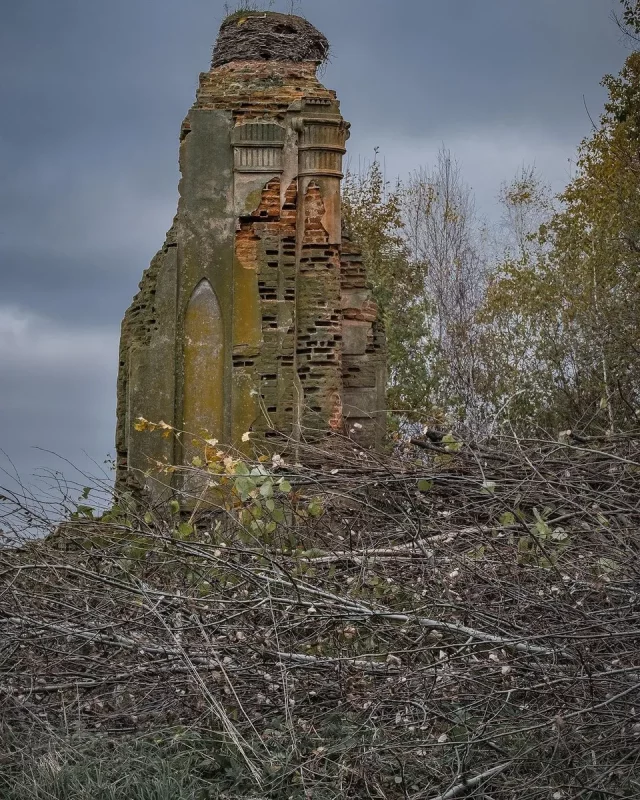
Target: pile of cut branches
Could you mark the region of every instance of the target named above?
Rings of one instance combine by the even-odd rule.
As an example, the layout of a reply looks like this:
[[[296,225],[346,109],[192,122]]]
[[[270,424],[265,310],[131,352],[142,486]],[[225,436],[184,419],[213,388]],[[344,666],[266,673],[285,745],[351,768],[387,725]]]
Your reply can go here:
[[[324,468],[293,466],[277,456],[252,462],[220,450],[206,452],[189,473],[209,486],[186,515],[180,503],[154,508],[125,503],[98,519],[84,500],[74,518],[46,540],[0,551],[0,656],[1,728],[11,755],[0,769],[9,776],[25,743],[40,737],[125,737],[162,729],[207,731],[213,797],[334,798],[339,797],[534,799],[637,797],[640,793],[640,579],[638,531],[640,526],[640,435],[600,440],[526,441],[505,438],[478,447],[446,436],[442,441],[406,443],[391,457],[364,453],[347,440],[327,451]],[[16,498],[13,514],[32,513]]]

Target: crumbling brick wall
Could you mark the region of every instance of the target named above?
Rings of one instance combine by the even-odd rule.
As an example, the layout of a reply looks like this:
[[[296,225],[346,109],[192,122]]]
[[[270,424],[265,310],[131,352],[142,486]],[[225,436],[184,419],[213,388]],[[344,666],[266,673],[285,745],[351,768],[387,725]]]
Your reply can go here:
[[[348,431],[365,446],[378,446],[384,429],[385,340],[358,249],[342,237],[340,202],[342,163],[349,126],[341,116],[336,95],[317,80],[317,56],[283,59],[275,52],[255,51],[256,32],[277,47],[282,15],[267,15],[247,25],[234,17],[224,35],[233,46],[201,77],[195,103],[182,125],[180,151],[181,180],[178,213],[166,242],[142,278],[139,292],[124,319],[121,339],[117,437],[119,484],[126,484],[134,472],[153,488],[154,469],[163,463],[181,463],[192,451],[171,437],[154,439],[134,427],[137,414],[182,429],[189,408],[190,432],[241,447],[243,434],[251,430],[253,439],[280,448],[303,437],[316,437],[334,429]],[[224,340],[216,351],[215,371],[194,367],[193,340],[185,321],[210,312],[216,320],[203,319],[198,335],[214,330]],[[324,38],[312,29],[309,54]],[[190,402],[199,393],[207,393],[206,403]],[[207,409],[216,409],[215,420],[206,419]],[[248,36],[246,50],[235,39]],[[211,301],[202,303],[202,287]]]

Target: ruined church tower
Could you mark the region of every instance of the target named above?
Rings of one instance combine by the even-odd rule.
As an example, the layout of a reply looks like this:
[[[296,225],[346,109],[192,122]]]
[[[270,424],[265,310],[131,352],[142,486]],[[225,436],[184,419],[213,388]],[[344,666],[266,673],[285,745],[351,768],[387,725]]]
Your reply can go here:
[[[164,437],[134,428],[137,417],[167,424],[196,435],[241,448],[243,433],[251,431],[251,439],[285,452],[294,442],[350,427],[363,446],[377,447],[384,431],[385,343],[358,249],[342,234],[340,189],[348,125],[342,117],[335,93],[323,87],[315,74],[329,51],[326,38],[303,18],[268,12],[246,12],[233,15],[223,22],[209,72],[201,74],[196,100],[181,127],[179,207],[166,241],[147,269],[122,325],[118,387],[116,447],[119,485],[144,482],[154,463],[188,464],[193,456],[193,436]]]

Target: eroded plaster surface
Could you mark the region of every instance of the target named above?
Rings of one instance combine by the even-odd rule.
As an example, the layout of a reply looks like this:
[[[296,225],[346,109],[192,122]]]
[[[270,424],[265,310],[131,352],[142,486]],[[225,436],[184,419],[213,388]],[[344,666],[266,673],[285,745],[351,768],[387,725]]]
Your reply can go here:
[[[335,93],[323,87],[316,76],[325,37],[304,21],[281,14],[251,15],[229,17],[223,24],[211,71],[201,74],[196,100],[181,128],[179,209],[166,241],[146,272],[122,325],[116,438],[119,486],[144,486],[161,495],[158,464],[190,463],[196,437],[211,438],[242,449],[246,431],[254,442],[283,451],[302,438],[320,438],[332,430],[350,430],[365,447],[377,447],[384,432],[385,339],[358,248],[342,235],[340,185],[349,126],[342,117]],[[168,424],[189,434],[177,439],[135,429],[137,417]]]

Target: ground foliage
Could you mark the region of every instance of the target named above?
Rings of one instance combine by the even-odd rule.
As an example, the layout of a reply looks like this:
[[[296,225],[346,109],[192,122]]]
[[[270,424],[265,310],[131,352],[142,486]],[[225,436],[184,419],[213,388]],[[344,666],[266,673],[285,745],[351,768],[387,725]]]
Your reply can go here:
[[[1,795],[13,798],[83,798],[79,785],[94,786],[92,797],[118,798],[211,797],[331,798],[343,797],[524,799],[637,797],[640,730],[640,592],[637,531],[640,520],[640,433],[590,440],[566,433],[560,441],[497,439],[478,446],[431,430],[383,457],[361,452],[353,443],[335,436],[324,453],[310,446],[297,454],[305,469],[277,456],[250,459],[207,442],[185,485],[200,487],[188,515],[171,506],[148,508],[125,497],[101,520],[91,505],[96,486],[80,491],[70,521],[46,540],[0,550]],[[50,510],[7,492],[3,504],[16,524],[45,526]],[[113,767],[125,752],[119,781]]]

